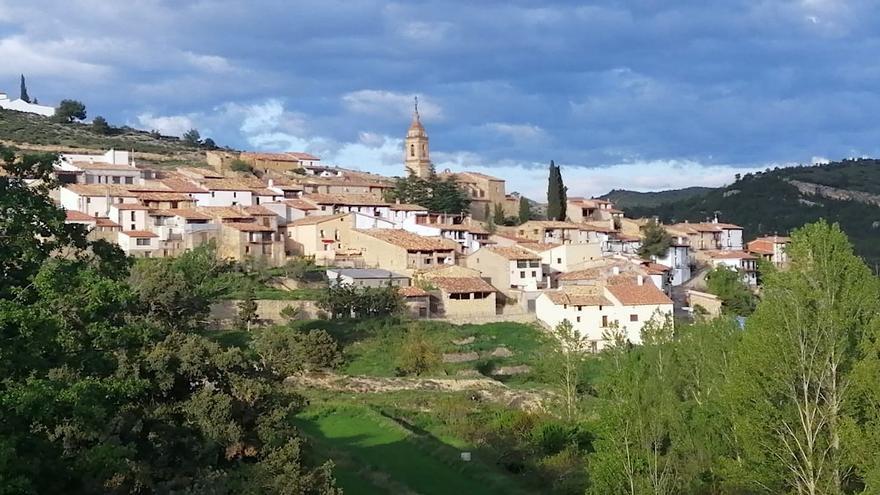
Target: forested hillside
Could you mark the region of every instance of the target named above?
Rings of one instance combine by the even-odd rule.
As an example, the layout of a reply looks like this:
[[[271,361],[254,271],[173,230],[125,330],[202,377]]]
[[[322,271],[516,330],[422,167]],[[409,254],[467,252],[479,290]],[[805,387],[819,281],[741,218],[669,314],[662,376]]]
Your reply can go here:
[[[614,189],[600,198],[612,200],[619,208],[642,207],[652,207],[657,206],[663,203],[688,199],[708,193],[713,188],[695,186],[681,189],[651,192],[641,192],[622,189]]]
[[[859,254],[873,267],[880,262],[880,245],[876,241],[880,231],[880,207],[873,203],[871,195],[880,193],[880,169],[876,160],[849,160],[820,166],[809,166],[770,170],[760,173],[745,175],[729,186],[710,190],[705,194],[653,206],[626,208],[627,217],[658,216],[663,222],[703,221],[717,214],[721,220],[743,225],[747,239],[760,234],[787,233],[793,229],[820,218],[839,223],[850,238]],[[800,189],[791,181],[799,181]]]

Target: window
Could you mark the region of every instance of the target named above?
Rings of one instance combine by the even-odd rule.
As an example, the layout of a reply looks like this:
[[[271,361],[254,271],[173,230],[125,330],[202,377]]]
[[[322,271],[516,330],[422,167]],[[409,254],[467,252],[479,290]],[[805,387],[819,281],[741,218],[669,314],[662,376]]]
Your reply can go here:
[[[140,238],[136,239],[136,245],[139,246],[149,246],[150,244],[150,239],[148,238]]]
[[[411,144],[410,149],[410,156],[413,157],[415,156],[415,149],[414,145]]]
[[[529,266],[533,268],[536,268],[540,266],[540,262],[537,260],[533,260],[531,261]]]
[[[518,260],[517,263],[517,268],[526,268],[528,265],[527,261],[522,260]]]
[[[135,213],[136,212],[132,211],[130,213],[130,219],[131,221],[135,221]]]
[[[233,191],[233,198],[236,198],[237,196],[237,192]]]
[[[562,263],[562,259],[561,258],[557,258],[557,264],[561,264]]]
[[[602,326],[603,328],[608,327],[608,316],[604,315],[602,317]]]
[[[526,277],[526,272],[524,271],[520,271],[520,278],[523,279]]]
[[[133,184],[134,177],[125,177],[125,184]]]
[[[213,191],[211,191],[211,197],[214,198],[215,196],[215,192]]]
[[[322,228],[320,231],[319,229],[319,236],[322,238],[326,237],[325,236],[325,232]]]
[[[120,184],[120,177],[116,176],[115,175],[112,179],[113,184]]]
[[[424,262],[427,266],[427,264],[431,264],[432,263],[432,259],[430,258],[425,258]]]
[[[578,305],[577,307],[577,311],[582,311],[582,306]]]
[[[631,314],[629,317],[630,322],[637,322],[638,320],[638,315],[636,314]]]
[[[581,317],[579,316],[576,317],[576,322],[579,323],[581,322]]]
[[[537,276],[536,271],[531,271],[531,277],[535,278]]]

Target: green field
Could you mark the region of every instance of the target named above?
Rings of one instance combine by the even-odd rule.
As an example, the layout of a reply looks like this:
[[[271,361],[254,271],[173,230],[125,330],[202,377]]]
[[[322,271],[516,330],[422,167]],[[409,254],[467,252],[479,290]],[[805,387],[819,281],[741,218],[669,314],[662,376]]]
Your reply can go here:
[[[463,371],[474,371],[487,375],[501,367],[529,365],[533,372],[502,379],[509,384],[523,384],[534,380],[542,365],[541,361],[548,346],[547,336],[533,325],[506,322],[477,325],[453,325],[442,322],[421,322],[433,343],[441,353],[464,353],[475,352],[480,356],[477,360],[460,363],[445,363],[430,372],[428,376],[454,376]],[[314,321],[301,324],[304,329],[321,328],[327,330],[345,346],[346,365],[340,372],[351,375],[363,375],[387,377],[396,375],[396,358],[407,327],[407,323],[385,322]],[[512,352],[511,356],[491,356],[492,352],[499,348],[505,348]],[[473,337],[473,342],[459,345],[453,342]]]
[[[399,492],[406,489],[425,495],[439,495],[453,493],[482,495],[525,493],[512,477],[506,475],[477,458],[468,463],[461,461],[459,450],[424,432],[415,432],[367,407],[351,406],[309,409],[299,417],[299,426],[322,451],[329,451],[337,464],[337,480],[347,494],[365,494]]]

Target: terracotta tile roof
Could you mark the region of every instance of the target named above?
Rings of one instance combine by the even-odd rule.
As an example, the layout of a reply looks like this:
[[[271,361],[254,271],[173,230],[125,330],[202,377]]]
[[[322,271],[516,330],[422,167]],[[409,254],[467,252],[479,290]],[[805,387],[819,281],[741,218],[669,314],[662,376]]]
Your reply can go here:
[[[539,242],[527,241],[519,242],[518,241],[517,246],[534,253],[538,253],[547,251],[561,246],[558,244],[552,244]]]
[[[704,254],[709,257],[713,259],[755,259],[755,256],[747,252],[743,251],[705,251]]]
[[[449,251],[457,249],[458,243],[452,240],[433,237],[426,237],[403,230],[399,229],[371,229],[357,231],[393,245],[412,251]]]
[[[62,187],[81,196],[98,197],[104,196],[119,197],[136,197],[135,193],[131,192],[130,188],[120,185],[90,184],[68,184]]]
[[[315,204],[324,205],[366,206],[389,206],[389,203],[375,197],[369,194],[328,194],[315,193],[305,195],[301,198]]]
[[[293,208],[305,211],[319,210],[317,206],[307,201],[300,199],[286,199],[276,202],[278,203],[282,203]]]
[[[191,202],[196,201],[187,194],[172,192],[139,192],[134,194],[136,194],[137,198],[143,201],[189,201]]]
[[[649,280],[645,280],[642,285],[633,284],[615,285],[610,285],[606,286],[606,290],[623,305],[631,306],[636,305],[673,305],[672,300],[661,291],[652,283]]]
[[[547,229],[582,229],[582,225],[570,222],[550,220],[531,220],[520,225],[519,228],[527,230],[535,227]]]
[[[228,222],[221,225],[224,227],[228,227],[239,231],[246,232],[273,232],[276,230],[271,227],[263,225],[258,223],[250,222],[251,223],[243,222]]]
[[[97,217],[95,220],[96,226],[101,227],[112,227],[120,228],[122,226],[106,217]]]
[[[584,222],[581,226],[582,230],[597,232],[607,233],[611,233],[615,232],[615,229],[611,228],[608,222],[602,221],[590,221]]]
[[[159,182],[168,188],[170,192],[185,193],[206,193],[210,191],[195,184],[185,180],[173,178],[167,178],[165,179],[160,179]]]
[[[94,222],[95,218],[87,214],[80,211],[74,210],[66,210],[66,220],[74,222]]]
[[[638,236],[629,235],[620,233],[615,233],[612,235],[612,239],[617,240],[623,242],[638,242],[642,239]]]
[[[258,188],[256,189],[252,189],[252,194],[260,196],[283,196],[283,194],[268,188]]]
[[[254,216],[276,216],[276,213],[269,209],[264,206],[258,205],[244,206],[244,210],[248,213]]]
[[[663,274],[671,270],[670,268],[664,265],[652,262],[645,262],[641,264],[649,274]]]
[[[791,242],[791,237],[774,235],[772,236],[765,236],[756,238],[755,240],[761,240],[776,243],[787,243]]]
[[[603,296],[603,288],[595,286],[572,286],[570,287],[564,287],[557,290],[543,292],[555,305],[588,306],[609,306],[613,304]]]
[[[214,217],[205,213],[199,211],[193,208],[179,208],[177,209],[171,209],[159,210],[153,213],[158,216],[178,216],[185,219],[198,220],[210,220]]]
[[[176,170],[180,173],[187,176],[203,179],[221,179],[225,176],[223,174],[213,170],[204,168],[196,167],[178,167]]]
[[[415,204],[410,204],[398,203],[396,204],[391,204],[389,208],[393,211],[428,211],[428,209],[419,205]]]
[[[489,232],[481,226],[476,224],[456,224],[434,223],[419,224],[421,225],[436,228],[442,231],[455,231],[468,232],[478,234],[488,234]]]
[[[455,175],[460,176],[468,176],[474,178],[485,180],[494,181],[505,181],[502,179],[482,173],[470,171],[465,171]]]
[[[109,206],[118,210],[149,210],[150,208],[142,204],[130,203],[116,203]]]
[[[526,238],[516,236],[513,234],[501,232],[497,232],[492,236],[495,236],[514,241],[518,243],[533,243],[536,242]]]
[[[203,206],[198,208],[199,212],[209,215],[213,218],[224,219],[238,219],[251,218],[251,215],[246,212],[243,208],[235,206],[225,207],[227,206]]]
[[[288,223],[287,226],[291,227],[309,225],[314,225],[330,221],[333,221],[347,217],[349,214],[344,214],[328,215],[313,215],[298,219]]]
[[[114,164],[102,162],[74,161],[72,165],[83,170],[111,170],[120,171],[139,172],[138,169],[130,165]]]
[[[221,179],[205,179],[203,182],[203,186],[209,190],[222,191],[251,191],[254,189],[262,189],[265,187],[262,182],[255,178],[225,178]]]
[[[442,291],[448,293],[462,293],[485,292],[495,292],[495,288],[483,279],[478,277],[453,278],[443,277],[435,277],[430,279],[432,284]]]
[[[774,245],[776,243],[762,239],[757,239],[747,243],[747,248],[749,252],[754,253],[772,255],[775,253]]]
[[[402,297],[423,297],[431,295],[427,291],[415,286],[408,286],[406,287],[399,287],[398,291]]]
[[[307,153],[301,152],[282,152],[278,153],[258,152],[242,152],[239,156],[243,159],[249,159],[269,161],[296,162],[303,160],[316,161],[321,160],[319,158]]]
[[[511,261],[522,260],[540,260],[540,257],[533,253],[521,248],[515,247],[488,247],[483,249],[496,254]]]
[[[136,238],[155,238],[159,235],[151,231],[139,230],[135,230],[133,231],[122,231],[121,233],[129,237]]]

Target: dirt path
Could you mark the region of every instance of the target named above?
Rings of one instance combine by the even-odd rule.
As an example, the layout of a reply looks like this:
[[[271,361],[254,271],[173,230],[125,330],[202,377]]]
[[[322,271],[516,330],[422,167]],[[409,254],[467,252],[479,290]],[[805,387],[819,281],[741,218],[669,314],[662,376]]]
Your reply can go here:
[[[420,378],[347,376],[330,373],[310,373],[287,377],[285,384],[304,387],[353,393],[366,393],[408,391],[474,392],[475,399],[488,400],[524,410],[535,411],[545,410],[544,401],[550,397],[552,393],[511,389],[500,382],[486,378],[470,379]]]

